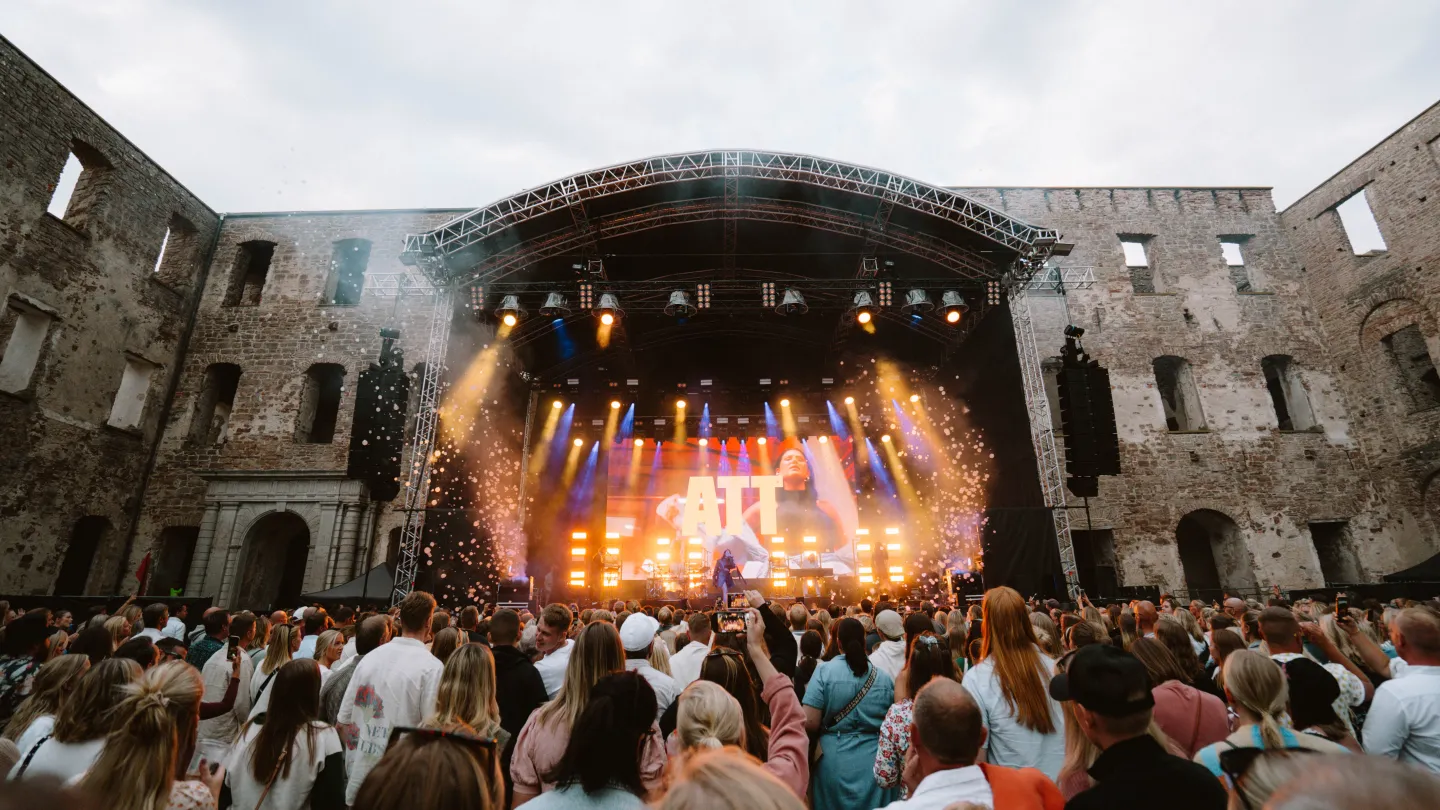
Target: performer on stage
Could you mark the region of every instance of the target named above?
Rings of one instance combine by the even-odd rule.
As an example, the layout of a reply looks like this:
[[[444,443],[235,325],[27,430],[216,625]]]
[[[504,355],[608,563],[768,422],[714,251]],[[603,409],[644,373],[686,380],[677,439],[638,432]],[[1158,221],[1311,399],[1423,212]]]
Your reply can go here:
[[[731,551],[726,549],[715,565],[712,577],[715,584],[721,589],[722,594],[721,607],[728,607],[728,590],[734,583],[732,577],[732,571],[736,571],[737,567]]]

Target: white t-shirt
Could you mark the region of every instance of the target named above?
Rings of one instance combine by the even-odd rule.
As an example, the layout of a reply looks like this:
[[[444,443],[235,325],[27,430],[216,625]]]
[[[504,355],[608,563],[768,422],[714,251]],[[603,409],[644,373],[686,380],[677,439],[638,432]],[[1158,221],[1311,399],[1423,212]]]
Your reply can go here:
[[[1063,712],[1060,704],[1048,696],[1048,683],[1054,672],[1054,660],[1040,653],[1043,670],[1042,682],[1047,688],[1045,698],[1050,709],[1054,733],[1042,734],[1019,725],[1013,710],[1007,704],[991,658],[983,661],[965,674],[962,684],[973,696],[980,708],[983,723],[989,732],[986,743],[989,763],[1014,768],[1035,767],[1052,780],[1057,778],[1065,757]]]
[[[254,775],[252,761],[254,741],[262,728],[254,723],[246,728],[244,734],[225,763],[226,772],[225,781],[230,790],[233,807],[239,810],[290,810],[294,808],[308,808],[311,790],[324,768],[326,758],[343,750],[335,729],[317,721],[312,750],[306,734],[297,734],[296,741],[291,747],[289,774],[275,777],[263,805],[258,804],[270,774],[258,780]]]
[[[922,780],[908,799],[897,801],[885,806],[884,810],[940,810],[953,804],[968,803],[987,808],[994,805],[993,792],[981,768],[977,765],[943,770],[932,773]]]
[[[17,748],[22,756],[43,738],[51,734],[55,724],[55,717],[51,715],[42,715],[35,718],[16,742]]]
[[[553,699],[563,684],[565,672],[575,643],[571,639],[566,639],[560,648],[545,656],[535,663],[535,667],[540,674],[548,697]]]
[[[234,704],[230,712],[207,720],[201,720],[198,726],[197,747],[205,758],[211,761],[223,761],[238,733],[240,726],[249,715],[253,700],[252,690],[253,666],[248,655],[240,653],[239,683]],[[218,702],[223,699],[230,683],[232,664],[223,653],[209,657],[201,671],[204,687],[203,702]]]
[[[1436,773],[1440,773],[1440,667],[1408,665],[1402,669],[1406,676],[1383,682],[1377,690],[1364,725],[1364,746],[1367,753],[1396,758],[1402,762],[1418,765]],[[1393,675],[1398,660],[1391,662]]]
[[[185,636],[185,632],[186,626],[184,621],[178,618],[171,616],[168,620],[166,627],[161,631],[164,636],[172,638],[183,643]]]
[[[278,667],[270,673],[263,672],[263,661],[261,666],[255,666],[250,682],[250,709],[245,717],[248,721],[266,710],[270,693],[274,683],[274,676],[278,678],[278,670],[283,664]]]
[[[905,644],[903,640],[889,640],[882,637],[882,641],[868,657],[869,662],[877,668],[891,677],[892,681],[898,678],[899,673],[905,664],[904,658]]]
[[[391,729],[397,726],[418,726],[434,712],[443,665],[416,639],[399,637],[380,646],[356,663],[348,688],[350,695],[342,699],[336,722],[348,751],[346,757],[348,777],[345,803],[353,805],[361,783],[384,753]]]
[[[31,758],[23,778],[27,780],[42,776],[50,776],[64,782],[83,776],[98,758],[104,747],[105,738],[73,743],[59,743],[52,737],[42,742]],[[29,752],[29,748],[20,750],[20,758],[12,768],[9,775],[10,780],[16,780]]]
[[[315,648],[319,636],[316,634],[302,637],[299,648],[294,657],[298,659],[314,658]]]
[[[626,670],[637,672],[649,682],[655,694],[657,705],[657,722],[681,691],[672,677],[654,668],[647,660],[637,659],[626,659]]]
[[[347,664],[357,653],[356,637],[352,637],[347,640],[342,649],[341,655],[334,670],[342,669],[342,665]]]
[[[698,678],[705,658],[709,652],[714,641],[714,633],[707,643],[692,641],[673,655],[670,661],[671,673],[678,689],[682,691]]]

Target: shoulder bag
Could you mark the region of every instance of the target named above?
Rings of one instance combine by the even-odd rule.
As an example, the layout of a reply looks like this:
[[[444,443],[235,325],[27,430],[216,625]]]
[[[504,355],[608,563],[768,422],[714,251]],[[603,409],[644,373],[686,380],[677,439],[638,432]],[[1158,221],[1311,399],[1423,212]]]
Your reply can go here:
[[[861,688],[854,697],[842,710],[831,717],[822,727],[821,734],[833,729],[858,707],[875,683],[877,670],[872,664],[866,679]],[[818,762],[824,753],[817,738],[811,758],[812,765]]]

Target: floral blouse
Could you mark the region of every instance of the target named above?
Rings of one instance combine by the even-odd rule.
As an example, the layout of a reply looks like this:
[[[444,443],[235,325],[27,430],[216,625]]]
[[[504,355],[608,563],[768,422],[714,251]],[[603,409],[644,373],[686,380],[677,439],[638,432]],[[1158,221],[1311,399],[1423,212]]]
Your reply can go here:
[[[900,785],[903,798],[907,798],[905,786],[900,783],[906,754],[910,744],[909,727],[912,720],[913,700],[906,699],[892,705],[886,714],[879,733],[878,746],[873,767],[875,779],[882,788],[890,788]]]

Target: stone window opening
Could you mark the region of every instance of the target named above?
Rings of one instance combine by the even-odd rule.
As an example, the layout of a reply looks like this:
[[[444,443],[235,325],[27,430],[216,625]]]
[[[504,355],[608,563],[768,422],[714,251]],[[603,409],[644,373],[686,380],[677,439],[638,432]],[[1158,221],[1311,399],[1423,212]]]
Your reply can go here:
[[[1309,400],[1308,394],[1292,357],[1281,355],[1272,355],[1262,358],[1261,365],[1265,381],[1276,415],[1279,429],[1283,431],[1308,431],[1314,429],[1317,425]]]
[[[1198,431],[1206,430],[1198,390],[1190,363],[1183,358],[1172,356],[1162,356],[1152,361],[1158,390],[1160,394],[1167,429],[1173,432]]]
[[[1428,350],[1424,336],[1416,324],[1411,324],[1385,337],[1381,341],[1404,390],[1406,390],[1413,409],[1417,412],[1440,406],[1440,378]]]
[[[130,431],[138,430],[142,425],[151,382],[156,366],[152,363],[134,356],[127,356],[119,389],[116,394],[107,424],[118,429]]]
[[[53,589],[53,595],[83,595],[87,593],[87,587],[95,561],[107,541],[112,529],[109,520],[102,516],[89,515],[79,519],[72,530]]]
[[[321,363],[312,365],[305,374],[295,432],[295,442],[300,443],[323,444],[332,443],[334,439],[345,375],[344,367],[337,364]]]
[[[88,225],[96,205],[100,198],[112,171],[111,165],[98,150],[80,141],[74,141],[65,163],[52,188],[52,195],[47,208],[48,213],[78,229],[83,229]]]
[[[1250,292],[1254,290],[1254,280],[1245,259],[1245,246],[1250,237],[1246,235],[1222,235],[1220,239],[1221,253],[1228,271],[1230,279],[1237,292]]]
[[[189,441],[196,445],[223,445],[228,439],[228,425],[232,412],[242,370],[240,366],[229,363],[217,363],[206,367],[202,387],[197,398],[189,432]]]
[[[189,221],[178,215],[172,215],[163,236],[153,271],[154,278],[170,286],[188,286],[199,266],[199,250],[197,230]]]
[[[1223,593],[1231,595],[1256,593],[1258,586],[1249,550],[1244,537],[1235,521],[1223,512],[1200,508],[1183,516],[1176,528],[1177,549],[1189,598],[1208,601],[1220,598]]]
[[[1356,255],[1370,255],[1385,252],[1387,247],[1368,199],[1368,189],[1362,188],[1338,204],[1334,209],[1340,220],[1352,251]]]
[[[1308,525],[1326,587],[1337,584],[1355,584],[1363,581],[1363,572],[1354,545],[1348,521],[1337,520],[1333,521],[1312,522]]]
[[[1150,253],[1153,237],[1141,234],[1118,234],[1127,269],[1130,276],[1133,293],[1153,293],[1157,291]]]
[[[189,574],[200,532],[200,526],[172,526],[162,529],[159,539],[157,561],[147,589],[148,595],[163,596],[182,595]]]
[[[260,304],[264,288],[273,259],[276,243],[268,241],[254,240],[239,245],[231,273],[229,288],[223,306],[256,306]]]
[[[325,299],[329,304],[340,306],[356,306],[360,304],[364,283],[364,279],[372,246],[369,240],[355,238],[340,240],[334,243],[330,273],[327,283]]]
[[[26,305],[12,296],[4,314],[4,320],[10,323],[10,333],[6,341],[3,355],[0,355],[0,391],[15,394],[21,394],[30,390],[46,341],[53,318],[50,314]]]

